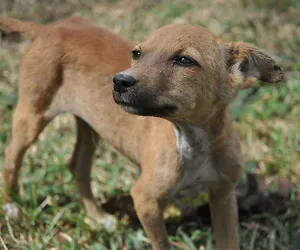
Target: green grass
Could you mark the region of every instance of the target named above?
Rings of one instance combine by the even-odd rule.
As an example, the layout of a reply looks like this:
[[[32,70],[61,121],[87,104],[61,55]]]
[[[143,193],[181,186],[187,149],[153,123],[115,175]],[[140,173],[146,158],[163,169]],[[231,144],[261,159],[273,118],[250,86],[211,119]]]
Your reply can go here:
[[[299,193],[300,189],[300,136],[299,132],[300,102],[300,55],[299,18],[300,6],[294,1],[281,1],[278,8],[272,9],[262,1],[256,1],[250,4],[235,0],[225,1],[188,1],[179,0],[173,1],[101,1],[101,5],[97,1],[57,0],[51,5],[45,0],[40,1],[34,0],[34,4],[28,5],[24,0],[22,5],[7,0],[3,0],[2,14],[12,15],[17,17],[45,22],[55,20],[73,14],[82,15],[90,18],[98,24],[109,28],[132,40],[140,41],[160,26],[173,22],[185,22],[203,25],[225,40],[240,40],[252,42],[276,56],[286,70],[287,79],[283,84],[261,87],[253,96],[249,97],[249,91],[242,92],[231,110],[237,121],[236,127],[242,139],[242,147],[247,161],[246,168],[264,178],[271,188],[275,189],[280,178],[286,177],[294,183],[294,187],[286,205],[286,210],[279,215],[263,214],[249,216],[240,223],[241,243],[243,250],[293,250],[300,249]],[[21,212],[18,220],[7,219],[0,210],[0,249],[85,249],[100,250],[104,249],[137,250],[150,249],[149,241],[141,227],[136,223],[132,223],[126,215],[119,215],[120,220],[116,231],[110,234],[100,228],[94,229],[84,222],[86,218],[72,177],[66,166],[71,154],[75,140],[75,131],[73,117],[66,115],[57,118],[48,126],[25,156],[20,178],[20,197],[17,202]],[[109,146],[101,142],[97,150],[93,170],[93,191],[99,199],[104,200],[119,194],[127,194],[139,175],[139,171],[123,157],[112,151]],[[18,65],[25,43],[3,41],[0,50],[0,166],[3,166],[4,151],[10,140],[11,119],[17,98]],[[168,225],[170,239],[176,249],[199,249],[213,250],[213,236],[210,226],[196,216],[190,220],[169,220]],[[0,207],[3,201],[0,196]]]

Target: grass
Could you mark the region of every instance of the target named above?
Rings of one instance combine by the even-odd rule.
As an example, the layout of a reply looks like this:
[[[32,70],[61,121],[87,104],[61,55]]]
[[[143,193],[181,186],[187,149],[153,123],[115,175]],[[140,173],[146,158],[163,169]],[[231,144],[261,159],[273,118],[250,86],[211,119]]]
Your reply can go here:
[[[264,2],[257,0],[248,4],[244,1],[231,0],[205,1],[185,1],[181,0],[169,1],[105,1],[55,0],[51,5],[46,1],[31,0],[31,5],[24,2],[2,0],[2,14],[11,15],[21,18],[47,22],[74,14],[89,17],[98,24],[109,28],[132,40],[140,41],[160,26],[173,22],[185,22],[203,25],[225,40],[241,40],[251,42],[273,54],[285,68],[287,78],[282,85],[261,87],[253,95],[251,91],[241,92],[239,98],[232,106],[232,113],[236,120],[236,127],[243,141],[242,147],[247,161],[246,168],[264,178],[272,190],[276,189],[281,178],[286,176],[294,185],[293,190],[286,202],[284,211],[280,214],[263,213],[247,216],[240,224],[242,250],[293,250],[300,249],[300,221],[299,217],[300,169],[299,161],[300,149],[299,119],[300,111],[300,54],[299,3],[293,0],[281,1],[279,8],[272,8]],[[40,136],[38,142],[32,146],[25,156],[20,178],[20,197],[17,201],[21,211],[19,220],[7,219],[0,211],[0,249],[85,249],[100,250],[104,249],[137,250],[150,249],[149,241],[141,227],[136,223],[132,223],[127,216],[120,216],[118,227],[114,233],[108,233],[100,228],[94,229],[84,222],[86,218],[72,178],[66,166],[72,151],[75,139],[73,117],[66,115],[55,119]],[[107,145],[101,142],[96,153],[93,172],[93,189],[97,197],[104,200],[119,194],[127,194],[140,172],[124,158],[115,152]],[[4,39],[0,48],[0,166],[3,165],[4,150],[10,140],[11,119],[17,99],[17,85],[19,60],[25,45],[24,41],[10,42]],[[170,240],[176,249],[213,249],[213,236],[210,226],[199,217],[195,216],[191,220],[169,221]],[[0,197],[0,206],[3,201]]]

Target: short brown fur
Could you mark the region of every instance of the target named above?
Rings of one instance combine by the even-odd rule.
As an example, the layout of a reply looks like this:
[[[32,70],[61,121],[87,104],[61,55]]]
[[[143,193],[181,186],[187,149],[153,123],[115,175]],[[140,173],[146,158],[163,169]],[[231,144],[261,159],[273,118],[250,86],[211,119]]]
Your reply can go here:
[[[32,41],[31,46],[22,58],[19,81],[19,101],[13,118],[12,141],[6,152],[3,174],[4,186],[7,202],[12,202],[11,195],[17,188],[17,181],[23,155],[46,125],[58,114],[68,112],[75,115],[77,124],[77,141],[70,164],[70,169],[74,176],[87,213],[105,225],[110,227],[111,219],[96,203],[90,187],[90,170],[97,134],[142,168],[142,174],[131,192],[137,213],[155,250],[167,250],[171,249],[163,219],[163,210],[168,201],[180,190],[191,184],[205,186],[210,192],[211,215],[217,247],[222,250],[239,250],[235,186],[242,173],[243,161],[238,137],[234,130],[228,106],[235,97],[239,89],[253,86],[257,78],[270,83],[282,80],[283,74],[281,68],[268,56],[252,45],[239,42],[229,44],[219,41],[209,32],[198,26],[174,24],[161,28],[134,49],[141,54],[130,66],[130,52],[133,47],[132,43],[104,29],[93,26],[89,21],[79,18],[73,18],[45,26],[24,22],[9,18],[0,18],[0,30],[25,32]],[[184,67],[177,61],[183,57],[193,58],[193,64]],[[125,82],[119,78],[129,76],[136,81],[134,86],[122,86]],[[121,71],[114,79],[113,102],[112,93],[112,79],[115,74]],[[128,112],[142,116],[136,116],[124,112],[115,102]]]

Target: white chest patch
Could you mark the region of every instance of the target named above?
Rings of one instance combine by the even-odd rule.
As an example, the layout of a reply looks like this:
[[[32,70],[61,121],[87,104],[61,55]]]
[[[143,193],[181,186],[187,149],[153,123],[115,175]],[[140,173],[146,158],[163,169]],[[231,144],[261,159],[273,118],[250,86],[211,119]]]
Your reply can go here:
[[[208,184],[217,180],[218,175],[213,166],[211,152],[211,147],[208,133],[203,129],[199,127],[189,124],[180,124],[175,128],[175,132],[177,141],[177,149],[180,156],[180,165],[182,172],[182,179],[176,188],[176,190],[184,191],[184,189],[197,189],[202,186]]]

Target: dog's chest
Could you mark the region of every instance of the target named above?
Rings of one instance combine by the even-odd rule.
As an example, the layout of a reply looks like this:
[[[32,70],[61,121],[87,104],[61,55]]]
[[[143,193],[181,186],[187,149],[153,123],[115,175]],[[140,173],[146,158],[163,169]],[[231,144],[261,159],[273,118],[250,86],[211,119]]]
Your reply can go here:
[[[182,172],[182,177],[180,182],[178,185],[178,189],[195,188],[202,185],[202,186],[211,182],[214,182],[217,178],[217,174],[213,166],[211,152],[211,147],[208,133],[201,128],[187,124],[178,126],[175,130],[177,143],[177,149],[179,154],[180,160],[180,168]]]

